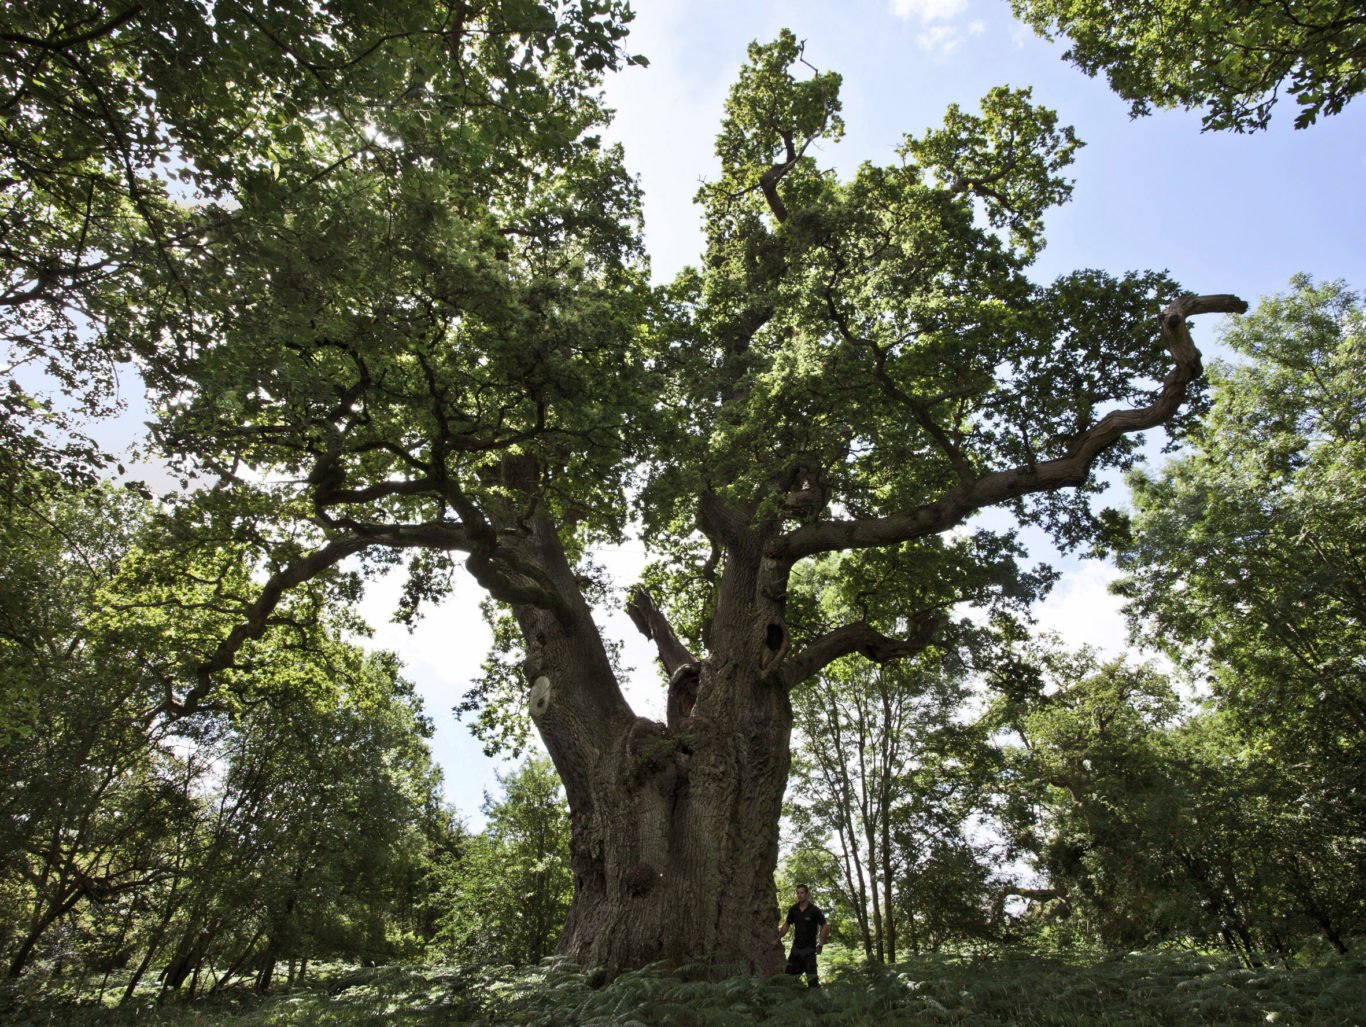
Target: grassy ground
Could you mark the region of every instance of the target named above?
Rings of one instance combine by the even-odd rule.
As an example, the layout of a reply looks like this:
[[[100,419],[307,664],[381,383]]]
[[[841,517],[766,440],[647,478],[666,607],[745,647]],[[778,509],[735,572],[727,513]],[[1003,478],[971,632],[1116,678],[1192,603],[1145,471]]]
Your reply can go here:
[[[519,972],[424,966],[337,970],[307,985],[262,997],[243,991],[187,1004],[145,1002],[120,1010],[0,991],[0,1023],[78,1027],[130,1024],[262,1027],[278,1025],[565,1025],[706,1027],[760,1023],[842,1025],[956,1024],[965,1025],[1123,1025],[1267,1024],[1366,1027],[1366,965],[1352,959],[1334,959],[1315,966],[1246,970],[1222,959],[1159,952],[1083,964],[1020,956],[986,959],[922,958],[879,973],[833,966],[825,988],[811,993],[791,979],[739,979],[715,983],[690,982],[650,970],[629,974],[605,988],[593,988],[587,975],[566,964]]]

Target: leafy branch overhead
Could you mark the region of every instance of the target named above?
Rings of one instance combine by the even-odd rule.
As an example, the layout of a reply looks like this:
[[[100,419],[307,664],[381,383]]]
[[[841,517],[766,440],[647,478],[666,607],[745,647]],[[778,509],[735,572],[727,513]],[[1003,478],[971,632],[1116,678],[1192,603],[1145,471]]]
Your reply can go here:
[[[1091,76],[1104,72],[1114,92],[1131,103],[1132,116],[1149,114],[1152,108],[1203,108],[1205,130],[1257,131],[1265,129],[1283,90],[1298,107],[1294,127],[1305,128],[1324,116],[1339,114],[1366,84],[1366,15],[1354,0],[1281,0],[1277,2],[1191,3],[1186,0],[1149,0],[1141,4],[1087,0],[1011,0],[1014,13],[1045,37],[1065,36],[1069,47],[1063,56]]]
[[[442,191],[430,185],[433,161],[472,180],[520,168],[530,152],[555,153],[570,175],[567,145],[595,115],[581,88],[607,69],[635,59],[621,51],[625,8],[614,0],[594,0],[564,7],[517,0],[367,6],[289,1],[206,6],[157,0],[121,4],[40,0],[7,7],[0,23],[0,337],[11,363],[39,366],[83,413],[102,413],[118,406],[116,365],[138,350],[150,317],[179,317],[211,332],[213,297],[195,294],[198,266],[221,258],[223,238],[259,233],[311,203],[333,203],[340,194],[359,202],[356,172],[408,183],[404,202],[432,210]],[[40,393],[33,405],[19,400],[0,407],[0,428],[7,441],[79,473],[102,462],[92,442],[63,446],[54,438],[66,424]],[[306,234],[275,236],[280,256]],[[334,224],[331,245],[341,245],[345,230]],[[283,259],[276,275],[298,276]],[[516,134],[517,146],[489,145]]]

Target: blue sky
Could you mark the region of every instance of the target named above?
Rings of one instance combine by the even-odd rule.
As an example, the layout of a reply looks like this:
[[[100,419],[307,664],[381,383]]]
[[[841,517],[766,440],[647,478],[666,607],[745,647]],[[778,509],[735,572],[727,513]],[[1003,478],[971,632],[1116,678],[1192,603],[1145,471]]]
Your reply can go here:
[[[1197,112],[1163,112],[1134,122],[1103,80],[1091,79],[1059,58],[1064,47],[1040,39],[1013,19],[1005,0],[774,0],[736,4],[715,0],[642,0],[629,45],[652,61],[648,69],[630,69],[608,85],[609,100],[618,111],[615,133],[645,188],[647,234],[658,274],[667,275],[698,254],[698,217],[689,202],[699,180],[715,173],[711,147],[724,98],[752,39],[769,40],[787,26],[806,42],[806,60],[842,75],[846,138],[821,156],[846,173],[863,161],[890,162],[903,134],[939,124],[950,102],[970,109],[994,85],[1028,86],[1088,143],[1074,166],[1075,199],[1050,218],[1049,246],[1038,264],[1041,278],[1079,267],[1168,269],[1192,291],[1241,293],[1250,298],[1282,288],[1295,270],[1362,283],[1366,229],[1366,100],[1302,132],[1292,130],[1293,106],[1281,105],[1269,132],[1251,136],[1201,132]]]
[[[785,26],[806,42],[806,60],[842,75],[846,138],[816,156],[844,173],[864,161],[891,162],[903,134],[939,124],[948,103],[970,108],[994,85],[1033,86],[1035,101],[1054,108],[1087,144],[1072,169],[1074,201],[1049,216],[1048,244],[1035,269],[1041,281],[1080,267],[1166,270],[1192,292],[1235,292],[1250,301],[1282,289],[1298,270],[1366,288],[1366,99],[1304,131],[1292,131],[1293,108],[1281,105],[1268,132],[1247,136],[1201,133],[1198,113],[1162,112],[1134,122],[1107,86],[1059,60],[1063,46],[1042,41],[1012,19],[1006,0],[640,0],[629,48],[649,58],[650,67],[629,69],[608,83],[607,96],[619,113],[610,137],[622,143],[644,190],[647,239],[656,279],[664,280],[701,253],[700,219],[691,201],[699,182],[716,174],[712,145],[726,93],[752,39],[770,40]],[[400,652],[437,726],[435,753],[445,767],[448,797],[476,824],[484,790],[496,790],[495,768],[449,712],[476,671],[488,638],[477,613],[478,591],[467,580],[412,633],[387,623],[400,584],[392,579],[374,586],[364,610],[378,629],[376,643]],[[1104,565],[1071,560],[1060,564],[1067,572],[1039,619],[1074,643],[1091,642],[1114,649],[1123,645],[1123,626],[1106,586],[1114,573]],[[630,696],[643,713],[663,713],[650,649],[637,638],[623,615],[606,618],[607,632],[627,643],[626,661],[637,669]],[[602,554],[625,587],[642,562],[637,547]],[[1208,353],[1214,347],[1216,319],[1203,319],[1196,339]]]

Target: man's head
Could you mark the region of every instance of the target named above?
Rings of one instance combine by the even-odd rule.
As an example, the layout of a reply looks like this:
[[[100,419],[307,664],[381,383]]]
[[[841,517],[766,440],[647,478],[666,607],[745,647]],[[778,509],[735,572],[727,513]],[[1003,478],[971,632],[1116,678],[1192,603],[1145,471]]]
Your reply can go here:
[[[798,884],[795,889],[797,899],[799,903],[804,903],[808,901],[808,887],[804,884]]]

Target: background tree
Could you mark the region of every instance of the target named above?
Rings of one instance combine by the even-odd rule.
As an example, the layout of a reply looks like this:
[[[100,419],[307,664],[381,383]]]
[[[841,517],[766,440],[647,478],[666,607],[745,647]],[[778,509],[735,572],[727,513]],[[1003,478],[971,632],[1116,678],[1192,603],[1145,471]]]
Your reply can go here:
[[[199,551],[175,550],[173,521],[137,493],[108,487],[73,490],[41,466],[0,505],[0,581],[0,660],[4,718],[0,725],[0,901],[5,912],[0,948],[11,978],[29,972],[36,961],[49,960],[57,975],[124,970],[125,997],[151,969],[165,967],[167,988],[197,982],[201,968],[212,968],[218,985],[247,970],[265,987],[277,962],[340,955],[382,957],[400,946],[395,889],[422,854],[438,781],[424,742],[430,729],[393,659],[338,640],[336,625],[307,602],[290,605],[291,624],[266,632],[222,702],[183,718],[168,717],[161,702],[165,682],[149,670],[146,653],[172,650],[199,631],[222,634],[237,611],[221,604],[242,571],[240,552],[217,567]],[[158,580],[173,551],[175,574]]]
[[[573,888],[569,857],[570,836],[569,815],[562,787],[551,762],[542,756],[529,759],[500,781],[504,793],[501,799],[486,798],[487,826],[482,833],[468,837],[459,858],[446,863],[441,870],[442,881],[432,902],[441,910],[437,926],[436,944],[458,961],[527,965],[553,953],[568,911]]]
[[[1154,475],[1135,475],[1133,525],[1113,538],[1125,577],[1116,588],[1126,597],[1139,636],[1206,681],[1266,780],[1280,775],[1307,839],[1323,845],[1316,856],[1303,851],[1290,871],[1303,901],[1323,911],[1321,928],[1331,936],[1338,921],[1359,922],[1361,897],[1337,873],[1361,878],[1361,839],[1366,833],[1361,797],[1366,756],[1365,581],[1360,557],[1366,538],[1366,449],[1363,445],[1362,373],[1366,371],[1366,337],[1360,298],[1340,282],[1320,285],[1298,276],[1290,293],[1265,299],[1251,316],[1225,333],[1224,341],[1243,362],[1213,368],[1214,404],[1191,452]]]
[[[156,858],[160,840],[182,822],[173,783],[178,776],[168,725],[144,723],[149,683],[99,621],[104,591],[132,546],[146,513],[138,497],[105,488],[86,493],[66,493],[46,470],[31,470],[24,479],[10,478],[11,491],[0,511],[0,711],[0,872],[5,879],[6,925],[0,932],[10,976],[22,974],[46,933],[84,903],[109,903],[153,882],[159,874]]]
[[[1053,894],[1054,913],[1067,916],[1069,931],[1106,946],[1134,948],[1191,931],[1190,913],[1201,906],[1178,862],[1182,858],[1205,859],[1190,797],[1174,779],[1162,741],[1164,729],[1174,724],[1182,707],[1168,680],[1149,668],[1132,668],[1119,661],[1102,663],[1093,652],[1069,653],[1045,649],[1018,670],[987,722],[1008,730],[1020,743],[1006,748],[1002,777],[1008,788],[1005,822],[1018,851],[1030,856]]]
[[[956,723],[969,693],[965,676],[928,658],[911,665],[875,666],[856,658],[838,662],[793,698],[797,737],[787,811],[795,837],[795,861],[839,903],[839,920],[852,920],[867,960],[893,964],[903,954],[938,948],[943,941],[987,934],[991,872],[984,852],[966,836],[969,820],[983,809],[984,794],[971,769],[980,762],[960,751],[984,742]],[[804,855],[808,848],[825,856]]]
[[[1043,876],[1045,888],[1014,891],[1040,902],[1016,927],[1037,929],[1039,939],[1131,949],[1177,940],[1227,948],[1252,966],[1269,956],[1285,959],[1316,934],[1342,952],[1355,925],[1359,888],[1343,887],[1330,851],[1350,852],[1357,838],[1326,822],[1275,757],[1248,735],[1233,712],[1182,704],[1168,679],[1148,668],[1100,662],[1092,652],[1069,653],[1046,648],[1033,652],[1014,677],[1015,687],[1000,696],[986,721],[1020,740],[1003,748],[1004,823],[1017,847]]]
[[[370,657],[355,649],[338,647],[318,667],[293,666],[294,673],[314,681],[270,682],[271,691],[227,718],[215,754],[224,770],[222,783],[209,790],[202,803],[201,850],[177,899],[166,946],[164,988],[174,991],[211,966],[219,988],[236,975],[250,973],[260,991],[269,988],[278,964],[335,956],[381,960],[395,951],[398,933],[390,917],[394,882],[407,874],[407,862],[421,852],[421,822],[438,786],[424,739],[431,730],[391,657]]]
[[[1366,19],[1358,4],[1345,0],[1290,0],[1274,3],[1247,2],[1193,5],[1182,0],[1146,0],[1142,3],[1095,3],[1084,0],[1011,0],[1015,14],[1046,38],[1065,34],[1070,47],[1063,56],[1092,76],[1103,70],[1113,90],[1131,103],[1131,114],[1138,117],[1157,107],[1205,108],[1204,128],[1244,132],[1265,129],[1283,88],[1299,107],[1294,124],[1300,129],[1314,123],[1320,115],[1338,114],[1366,85]]]

